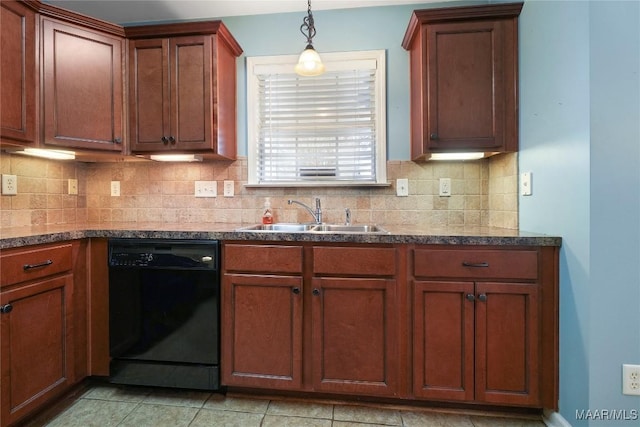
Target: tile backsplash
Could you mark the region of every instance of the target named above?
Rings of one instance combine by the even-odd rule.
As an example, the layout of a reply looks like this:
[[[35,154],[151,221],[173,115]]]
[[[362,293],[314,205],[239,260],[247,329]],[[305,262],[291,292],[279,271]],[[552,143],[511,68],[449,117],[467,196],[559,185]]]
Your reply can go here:
[[[284,188],[259,188],[245,187],[247,180],[247,160],[243,157],[233,162],[209,162],[193,164],[161,163],[146,161],[90,163],[43,160],[3,153],[0,159],[0,173],[18,175],[18,196],[1,196],[0,227],[54,224],[140,222],[219,223],[259,223],[265,197],[270,197],[276,222],[306,222],[313,219],[304,209],[286,204],[289,198],[313,205],[313,197],[321,197],[324,222],[344,222],[344,208],[350,208],[354,223],[415,224],[435,226],[490,226],[518,229],[517,153],[499,155],[483,160],[468,162],[440,162],[418,163],[407,161],[387,161],[388,187]],[[195,181],[217,181],[218,196],[214,198],[198,198],[194,196]],[[407,178],[409,182],[409,197],[397,197],[395,183],[397,178]],[[438,197],[439,178],[451,178],[452,196]],[[223,197],[223,180],[234,180],[234,197]],[[67,195],[67,179],[78,179],[78,195]],[[110,181],[120,181],[121,195],[115,198],[110,195]]]

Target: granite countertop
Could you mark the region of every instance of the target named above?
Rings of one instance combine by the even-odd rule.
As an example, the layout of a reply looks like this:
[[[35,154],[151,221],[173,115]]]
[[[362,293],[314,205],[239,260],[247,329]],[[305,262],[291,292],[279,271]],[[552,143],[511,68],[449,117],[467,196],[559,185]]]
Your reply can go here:
[[[238,240],[276,241],[295,242],[338,242],[399,244],[403,243],[422,244],[502,245],[541,246],[561,246],[562,241],[561,237],[532,233],[516,230],[485,227],[452,227],[436,229],[411,225],[382,225],[389,234],[363,233],[287,233],[235,231],[250,224],[205,223],[201,224],[131,223],[120,223],[116,224],[84,224],[5,228],[0,229],[0,249],[86,238],[148,238],[173,239]]]

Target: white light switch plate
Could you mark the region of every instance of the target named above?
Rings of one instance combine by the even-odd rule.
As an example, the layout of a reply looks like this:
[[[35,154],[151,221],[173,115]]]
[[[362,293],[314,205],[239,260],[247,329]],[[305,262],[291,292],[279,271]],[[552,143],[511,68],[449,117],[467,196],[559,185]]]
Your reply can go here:
[[[406,197],[409,195],[408,186],[408,179],[397,179],[396,182],[396,190],[397,196],[402,197]]]
[[[195,197],[204,198],[210,198],[217,197],[217,181],[195,181],[195,194],[194,192]]]
[[[523,172],[520,176],[520,192],[522,196],[528,196],[532,195],[532,176],[531,172]]]
[[[440,178],[439,181],[439,196],[447,197],[451,196],[451,179],[449,178]]]
[[[111,196],[114,197],[119,197],[120,195],[120,181],[111,181]]]

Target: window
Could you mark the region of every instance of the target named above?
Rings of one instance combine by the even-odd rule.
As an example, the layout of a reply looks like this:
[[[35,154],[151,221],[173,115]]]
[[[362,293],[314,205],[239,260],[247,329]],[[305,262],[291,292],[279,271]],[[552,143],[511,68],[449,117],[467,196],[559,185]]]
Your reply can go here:
[[[292,71],[298,56],[251,57],[247,59],[248,81],[247,86],[249,184],[270,186],[367,185],[386,184],[386,142],[385,51],[364,51],[321,54],[327,70],[323,75],[314,77],[300,77]]]

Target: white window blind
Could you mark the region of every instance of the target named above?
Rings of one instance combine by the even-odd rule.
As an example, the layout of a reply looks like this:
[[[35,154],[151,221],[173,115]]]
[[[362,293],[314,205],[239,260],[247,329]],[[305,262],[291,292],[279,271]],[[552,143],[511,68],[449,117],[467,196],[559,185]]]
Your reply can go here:
[[[250,168],[254,169],[254,175],[250,172],[250,184],[276,184],[305,183],[310,184],[327,183],[360,184],[386,182],[386,143],[384,121],[384,73],[379,70],[384,63],[384,52],[375,52],[375,56],[345,60],[343,56],[332,62],[330,53],[322,56],[328,71],[322,75],[314,77],[300,77],[292,71],[297,57],[291,57],[290,63],[269,64],[251,63],[254,87],[249,116],[250,137],[254,143],[250,144]]]

